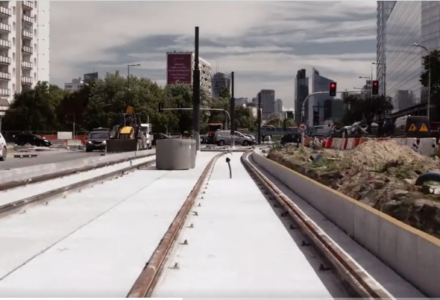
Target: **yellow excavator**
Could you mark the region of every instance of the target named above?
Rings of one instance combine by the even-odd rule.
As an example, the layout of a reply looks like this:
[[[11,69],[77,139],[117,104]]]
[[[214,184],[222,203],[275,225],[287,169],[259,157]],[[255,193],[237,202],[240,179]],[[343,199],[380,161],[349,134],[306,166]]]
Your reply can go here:
[[[110,132],[110,138],[107,142],[107,152],[110,153],[125,152],[143,150],[149,148],[149,143],[146,136],[148,132],[146,133],[142,130],[141,115],[133,112],[133,107],[129,106],[126,110],[126,112],[119,115],[119,120],[118,124],[114,126]]]

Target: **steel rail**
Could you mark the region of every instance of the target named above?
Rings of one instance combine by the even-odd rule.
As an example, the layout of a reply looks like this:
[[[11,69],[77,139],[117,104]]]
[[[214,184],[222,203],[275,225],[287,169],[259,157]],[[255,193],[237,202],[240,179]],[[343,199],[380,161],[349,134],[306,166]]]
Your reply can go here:
[[[137,169],[143,166],[149,166],[155,163],[155,161],[149,161],[136,165],[132,165],[128,167],[110,172],[105,174],[100,175],[81,181],[58,188],[22,199],[5,204],[0,206],[0,217],[4,214],[9,213],[16,210],[24,207],[31,204],[35,204],[63,194],[66,192],[74,190],[91,184],[100,181],[116,176],[123,173]]]
[[[46,181],[58,178],[76,174],[78,173],[85,172],[121,163],[131,160],[134,160],[153,156],[156,154],[148,154],[139,156],[127,159],[127,158],[117,160],[109,162],[105,162],[93,165],[61,171],[53,173],[32,177],[26,178],[28,179],[10,181],[8,182],[0,183],[0,191],[4,191],[10,189],[25,186],[29,184],[37,183]]]
[[[247,152],[242,155],[241,160],[243,165],[254,180],[262,186],[266,194],[270,194],[270,199],[276,201],[285,210],[284,216],[289,215],[295,224],[299,226],[303,232],[333,267],[339,277],[343,282],[347,283],[354,292],[362,298],[372,298],[391,299],[389,293],[372,278],[369,275],[366,271],[359,266],[346,254],[301,210],[288,198],[260,171],[259,171],[249,159],[251,152]],[[297,229],[297,227],[291,225],[291,229]],[[326,268],[322,265],[321,268]]]
[[[205,181],[208,180],[212,173],[217,159],[227,153],[220,153],[213,158],[206,167],[174,219],[158,246],[133,285],[126,298],[145,298],[150,296],[153,290],[167,256],[175,241],[197,197],[201,191]]]

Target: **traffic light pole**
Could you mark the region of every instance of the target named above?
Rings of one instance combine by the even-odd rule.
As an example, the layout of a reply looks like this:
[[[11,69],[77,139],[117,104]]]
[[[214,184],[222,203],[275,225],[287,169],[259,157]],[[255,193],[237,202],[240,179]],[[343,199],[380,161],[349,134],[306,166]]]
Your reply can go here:
[[[321,91],[319,92],[315,92],[310,94],[305,98],[303,104],[302,102],[301,117],[301,122],[304,123],[305,117],[305,106],[308,101],[310,97],[317,95],[324,94],[329,94],[329,91]],[[302,142],[301,140],[302,145],[304,145],[304,141],[305,133],[306,132],[302,131]],[[358,93],[360,91],[342,91],[340,92],[336,91],[336,94],[347,92],[356,92]]]
[[[258,143],[260,146],[261,142],[261,125],[262,121],[261,108],[261,92],[259,92],[258,95],[258,101],[257,114],[257,118],[258,128],[257,126],[258,132]]]
[[[193,135],[196,142],[196,150],[199,151],[200,149],[200,80],[199,57],[199,27],[195,27],[195,60],[193,74]]]
[[[234,72],[231,72],[231,90],[230,109],[230,127],[231,141],[233,151],[235,148],[235,138],[234,140],[235,130],[234,126],[235,120],[235,107],[234,88]]]
[[[305,106],[307,103],[310,97],[317,95],[324,94],[329,94],[329,91],[321,91],[319,92],[314,92],[308,95],[304,100],[302,104],[301,115],[301,120],[302,124],[304,122],[305,112]],[[359,93],[359,91],[344,91],[338,92],[337,90],[336,94],[345,93],[345,92],[352,93],[354,92]]]

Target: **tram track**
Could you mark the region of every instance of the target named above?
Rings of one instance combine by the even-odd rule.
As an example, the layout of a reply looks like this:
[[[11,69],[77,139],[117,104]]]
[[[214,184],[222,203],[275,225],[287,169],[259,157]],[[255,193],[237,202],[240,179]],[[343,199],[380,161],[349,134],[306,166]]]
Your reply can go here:
[[[60,172],[43,176],[37,178],[36,182],[32,181],[33,183],[63,178],[63,177],[71,175],[76,175],[91,171],[98,169],[102,169],[106,167],[115,166],[130,161],[130,166],[125,167],[83,180],[77,181],[73,183],[65,185],[42,192],[0,205],[0,217],[3,217],[15,212],[19,211],[32,205],[36,205],[42,203],[58,198],[61,196],[65,196],[66,193],[83,189],[91,185],[114,178],[143,167],[148,167],[155,164],[154,160],[144,162],[137,165],[134,159],[135,165],[132,160],[123,159],[107,163],[100,164],[93,166]],[[149,154],[138,158],[141,159],[153,156],[155,154]],[[18,187],[27,187],[26,182]],[[16,188],[18,186],[10,185]]]
[[[313,246],[322,257],[322,262],[319,267],[320,272],[332,271],[341,282],[341,284],[352,297],[373,298],[393,298],[350,258],[327,236],[289,199],[256,167],[250,158],[251,150],[241,155],[241,162],[262,193],[274,208],[284,209],[279,218],[290,218],[291,224],[289,230],[300,230],[303,237],[302,247]],[[154,290],[164,271],[164,266],[171,256],[172,249],[176,247],[179,235],[197,198],[201,194],[203,186],[207,187],[217,159],[225,153],[217,156],[207,167],[192,192],[189,196],[153,254],[128,294],[126,298],[139,298],[152,297]],[[187,240],[181,237],[180,245],[186,245]],[[171,269],[179,267],[176,263]],[[167,263],[171,266],[175,263]]]
[[[205,167],[194,175],[189,195],[189,184],[186,194],[173,209],[174,213],[170,215],[164,225],[169,224],[168,230],[160,231],[154,243],[153,239],[143,240],[150,245],[142,256],[149,257],[144,266],[136,278],[129,283],[131,287],[126,295],[127,298],[143,298],[163,296],[169,297],[169,286],[183,278],[191,278],[188,274],[198,268],[194,260],[190,272],[187,267],[190,254],[184,251],[196,250],[205,255],[213,256],[210,246],[211,240],[206,236],[207,224],[215,223],[212,234],[216,234],[215,230],[224,230],[219,238],[226,238],[225,231],[229,230],[241,232],[240,240],[232,238],[238,248],[246,243],[270,242],[268,236],[263,235],[259,237],[249,235],[249,228],[237,227],[239,223],[231,223],[229,211],[227,221],[222,213],[218,219],[210,219],[213,212],[217,213],[222,198],[229,197],[229,205],[240,198],[232,199],[230,191],[225,191],[225,195],[217,195],[218,189],[224,187],[221,182],[230,179],[223,166],[217,168],[221,157],[227,155],[231,157],[239,153],[223,152],[204,162]],[[292,231],[299,241],[275,244],[266,248],[273,249],[284,247],[284,253],[293,252],[300,253],[297,248],[313,248],[313,252],[320,256],[313,261],[318,263],[316,268],[309,259],[295,257],[303,260],[298,268],[307,268],[304,273],[319,273],[328,275],[319,275],[307,280],[321,281],[328,280],[322,285],[320,281],[321,290],[329,289],[328,293],[336,298],[342,298],[341,294],[334,296],[330,290],[328,277],[333,277],[344,290],[343,293],[352,297],[395,299],[386,289],[361,267],[335,242],[261,171],[251,156],[252,151],[248,151],[231,162],[235,163],[240,162],[241,166],[234,165],[233,170],[240,171],[238,175],[233,171],[232,182],[236,186],[246,183],[244,195],[250,195],[244,207],[251,204],[260,207],[250,219],[249,226],[254,226],[253,222],[260,222],[261,209],[265,210],[264,214],[277,222],[259,224],[259,228],[273,226],[280,230],[280,226],[273,223],[283,223],[284,240],[293,239]],[[140,165],[122,169],[24,199],[16,205],[0,206],[0,216],[35,203],[40,203],[58,197],[69,191],[81,189],[137,169]],[[175,286],[176,292],[184,286],[190,290],[190,296],[198,296],[198,279],[194,278],[187,287],[188,280]],[[219,265],[223,273],[228,267],[243,275],[250,272],[247,268],[239,269],[244,265],[238,263],[227,266]],[[279,281],[284,282],[287,287],[292,284],[289,274],[289,267],[283,267],[284,273],[277,274]],[[263,278],[277,269],[276,265],[272,268],[268,265],[259,271],[264,275],[254,275]],[[221,255],[228,257],[238,255],[225,246],[220,246]],[[272,253],[256,254],[252,259],[257,262],[265,259],[265,255],[272,255]],[[226,290],[229,285],[218,282],[216,288]],[[236,215],[254,212],[240,211],[244,206],[237,206]],[[293,263],[285,260],[285,262],[275,261],[278,266]],[[229,239],[217,241],[222,245],[228,245]],[[217,275],[214,271],[207,271],[206,277]],[[141,166],[152,166],[155,162],[147,161]],[[299,289],[303,288],[297,286],[302,279],[292,283]],[[304,293],[310,293],[314,288],[308,287]],[[258,279],[250,284],[258,287]],[[200,234],[198,241],[194,242],[194,236]],[[286,294],[285,297],[302,294]],[[149,227],[156,221],[150,220]],[[300,275],[303,270],[296,270]],[[137,239],[142,236],[136,233]],[[154,197],[155,201],[160,198]]]

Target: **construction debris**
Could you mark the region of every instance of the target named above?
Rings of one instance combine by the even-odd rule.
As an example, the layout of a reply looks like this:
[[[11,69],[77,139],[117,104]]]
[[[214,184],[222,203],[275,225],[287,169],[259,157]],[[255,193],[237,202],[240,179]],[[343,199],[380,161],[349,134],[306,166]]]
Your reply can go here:
[[[429,157],[421,155],[408,147],[397,144],[394,140],[382,141],[371,140],[364,143],[352,150],[343,151],[327,149],[318,150],[302,147],[273,148],[267,157],[278,162],[347,195],[394,217],[412,226],[440,238],[440,183],[435,181],[426,181],[420,186],[414,185],[419,175],[430,173],[440,173],[440,162],[438,157]]]

